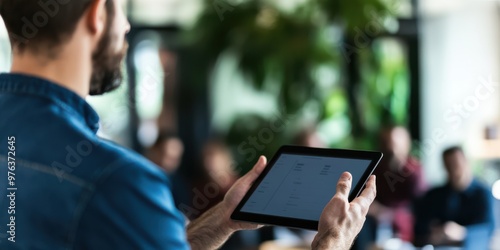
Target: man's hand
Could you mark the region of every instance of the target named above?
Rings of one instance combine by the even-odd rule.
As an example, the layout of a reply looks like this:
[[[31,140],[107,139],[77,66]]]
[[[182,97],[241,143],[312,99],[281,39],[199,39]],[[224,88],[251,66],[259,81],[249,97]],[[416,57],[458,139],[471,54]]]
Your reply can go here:
[[[467,228],[451,221],[449,221],[443,224],[431,226],[431,232],[429,238],[429,242],[434,245],[453,245],[461,242],[465,239],[467,232]]]
[[[320,218],[318,232],[312,244],[312,249],[325,249],[346,250],[350,248],[355,238],[360,231],[365,221],[368,210],[376,195],[376,191],[375,176],[371,176],[367,183],[365,188],[361,195],[349,203],[348,198],[352,183],[352,177],[350,173],[343,173],[337,185],[337,192],[324,209]]]
[[[265,156],[260,156],[258,161],[251,171],[237,181],[226,194],[224,199],[222,205],[225,211],[224,219],[228,227],[229,228],[235,231],[240,230],[245,230],[256,229],[260,227],[259,225],[251,223],[239,222],[231,220],[230,217],[231,214],[247,192],[251,186],[267,165],[267,160]]]
[[[199,218],[189,224],[187,229],[188,239],[192,249],[217,249],[226,241],[231,234],[238,230],[256,229],[261,226],[251,223],[231,221],[230,215],[247,192],[252,184],[263,171],[267,163],[267,159],[263,156],[261,156],[253,169],[235,183],[227,193],[223,201],[211,209],[206,212]]]

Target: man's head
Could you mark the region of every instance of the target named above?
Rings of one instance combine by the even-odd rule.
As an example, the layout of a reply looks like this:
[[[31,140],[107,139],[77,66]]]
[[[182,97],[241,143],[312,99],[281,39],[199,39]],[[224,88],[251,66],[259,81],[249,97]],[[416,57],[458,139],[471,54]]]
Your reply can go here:
[[[127,47],[125,36],[129,29],[129,25],[121,7],[122,0],[0,0],[0,13],[6,26],[11,42],[14,56],[30,56],[40,58],[46,63],[61,57],[66,45],[72,41],[78,41],[79,49],[90,51],[85,57],[91,58],[92,63],[91,67],[90,94],[101,94],[112,90],[118,87],[122,81],[121,63],[125,55]],[[82,60],[86,58],[71,58],[71,60]]]
[[[162,132],[158,137],[156,141],[152,146],[149,153],[149,158],[166,172],[170,174],[174,173],[180,165],[183,153],[184,153],[184,144],[176,134],[167,132]]]
[[[392,166],[396,168],[401,166],[405,164],[410,154],[411,148],[411,138],[410,134],[406,128],[399,126],[388,126],[383,128],[380,132],[379,137],[380,138],[379,143],[380,150],[384,153],[384,157],[388,162]]]
[[[443,159],[444,163],[448,176],[448,180],[450,184],[454,189],[458,190],[462,190],[466,189],[469,185],[472,179],[472,174],[467,161],[466,157],[462,148],[458,146],[454,146],[447,149],[443,152]]]
[[[293,144],[303,146],[310,147],[314,147],[321,148],[326,147],[326,143],[320,138],[317,132],[315,127],[309,127],[307,128],[302,130],[297,134],[293,140]]]

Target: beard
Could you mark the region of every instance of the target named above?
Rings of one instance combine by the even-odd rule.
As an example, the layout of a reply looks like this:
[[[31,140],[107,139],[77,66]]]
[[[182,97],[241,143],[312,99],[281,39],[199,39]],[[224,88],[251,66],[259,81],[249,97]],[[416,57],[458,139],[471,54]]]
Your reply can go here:
[[[90,95],[101,95],[114,90],[121,86],[123,80],[123,76],[121,68],[122,62],[126,54],[129,45],[125,44],[120,52],[112,52],[115,40],[109,31],[102,39],[96,51],[93,56],[93,68],[90,86]]]
[[[123,76],[121,68],[122,62],[127,52],[128,45],[125,39],[124,41],[124,45],[120,52],[115,52],[114,48],[119,36],[112,32],[112,18],[109,18],[107,24],[104,34],[98,44],[98,46],[92,56],[92,71],[89,94],[93,96],[103,94],[115,90],[122,84]],[[114,17],[114,6],[108,6],[108,17]]]

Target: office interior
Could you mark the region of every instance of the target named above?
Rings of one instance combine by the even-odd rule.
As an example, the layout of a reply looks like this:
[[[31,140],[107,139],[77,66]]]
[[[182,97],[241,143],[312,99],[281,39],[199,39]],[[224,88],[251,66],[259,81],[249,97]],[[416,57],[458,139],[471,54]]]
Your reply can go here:
[[[248,171],[262,154],[270,158],[281,145],[294,144],[317,147],[341,148],[380,151],[381,146],[381,131],[390,126],[403,128],[410,134],[411,156],[420,163],[426,191],[446,184],[448,179],[442,156],[444,149],[461,145],[474,178],[489,188],[495,220],[495,229],[488,241],[491,250],[500,248],[500,0],[365,0],[343,1],[300,0],[128,0],[124,5],[132,29],[127,36],[129,47],[123,66],[126,83],[113,93],[86,98],[101,118],[99,136],[139,152],[164,168],[167,174],[182,183],[175,191],[180,198],[177,205],[191,206],[196,189],[202,190],[214,172],[226,175],[231,183],[218,183],[220,194],[210,200],[211,206],[219,200],[234,180]],[[276,227],[268,227],[254,232],[243,232],[230,239],[222,249],[306,249],[315,233]],[[394,228],[378,224],[374,239],[365,249],[441,249],[437,248],[415,248],[410,240],[401,239]],[[9,72],[11,60],[10,43],[4,25],[0,20],[0,72]]]

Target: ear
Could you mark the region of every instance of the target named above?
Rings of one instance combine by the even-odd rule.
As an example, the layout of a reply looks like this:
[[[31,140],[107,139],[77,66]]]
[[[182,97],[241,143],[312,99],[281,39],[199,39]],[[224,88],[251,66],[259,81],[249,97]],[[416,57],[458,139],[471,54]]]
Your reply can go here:
[[[97,36],[97,37],[101,37],[105,29],[106,25],[106,17],[107,19],[106,13],[105,4],[107,0],[93,0],[90,4],[90,5],[85,16],[86,16],[86,25],[90,33]]]

